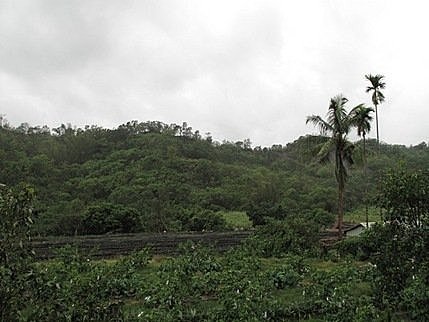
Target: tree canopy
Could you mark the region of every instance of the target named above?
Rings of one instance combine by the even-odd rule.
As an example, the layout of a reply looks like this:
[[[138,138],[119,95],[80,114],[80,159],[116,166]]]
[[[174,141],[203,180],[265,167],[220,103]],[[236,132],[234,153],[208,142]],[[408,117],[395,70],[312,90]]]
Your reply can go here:
[[[4,126],[0,128],[0,182],[12,187],[27,183],[34,187],[36,194],[35,207],[38,219],[33,229],[39,234],[55,234],[68,235],[88,233],[85,223],[101,210],[105,211],[110,231],[128,231],[132,221],[132,231],[176,231],[205,226],[191,220],[198,213],[205,213],[210,227],[219,227],[216,213],[220,211],[245,211],[250,215],[275,218],[279,219],[306,214],[336,213],[336,181],[331,175],[333,169],[331,164],[319,164],[317,154],[330,139],[322,136],[304,136],[291,143],[269,147],[252,147],[248,139],[237,142],[215,142],[210,136],[204,137],[187,124],[183,125],[167,124],[155,121],[142,122],[132,121],[112,129],[108,129],[93,125],[81,129],[66,124],[52,130],[44,126]],[[410,147],[383,144],[380,148],[380,155],[376,155],[376,141],[369,138],[367,142],[369,194],[373,196],[377,185],[377,179],[387,166],[394,167],[400,160],[412,169],[423,169],[429,162],[428,148],[426,143]],[[361,209],[363,205],[364,187],[359,158],[355,158],[356,164],[350,167],[351,174],[345,197],[345,211]],[[120,218],[118,209],[127,210],[128,218]],[[361,142],[357,142],[353,154],[360,153]]]

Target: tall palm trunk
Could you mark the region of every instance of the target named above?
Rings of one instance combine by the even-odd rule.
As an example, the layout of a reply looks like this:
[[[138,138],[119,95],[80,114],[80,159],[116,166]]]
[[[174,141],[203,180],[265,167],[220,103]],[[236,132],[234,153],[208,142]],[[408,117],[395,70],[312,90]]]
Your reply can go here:
[[[379,132],[378,117],[378,113],[377,104],[373,104],[375,105],[376,120],[376,124],[377,140],[377,144],[378,154],[380,151],[380,147],[379,136]]]
[[[338,212],[337,223],[338,233],[340,240],[343,236],[343,231],[344,205],[344,200],[345,178],[345,168],[343,163],[342,154],[342,147],[344,143],[340,139],[336,152],[336,167],[338,187]]]
[[[364,175],[365,193],[365,213],[366,223],[366,227],[367,229],[369,225],[368,222],[368,190],[367,173],[367,169],[366,150],[366,139],[365,132],[363,132],[363,163],[364,161],[363,168]]]
[[[344,207],[344,187],[341,187],[341,185],[339,185],[338,190],[338,216],[337,220],[338,234],[340,239],[342,239],[343,235],[343,227]]]
[[[376,125],[377,139],[377,151],[379,155],[380,153],[380,149],[379,134],[378,117],[378,113],[377,104],[373,104],[375,105],[376,121]],[[381,220],[383,220],[382,208],[380,206],[379,212]]]

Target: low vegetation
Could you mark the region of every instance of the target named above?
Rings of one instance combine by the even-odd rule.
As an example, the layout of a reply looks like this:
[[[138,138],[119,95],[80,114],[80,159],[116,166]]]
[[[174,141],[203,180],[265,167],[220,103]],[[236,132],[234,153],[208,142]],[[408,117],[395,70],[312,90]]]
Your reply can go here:
[[[146,250],[112,261],[92,260],[90,254],[82,254],[76,249],[69,247],[60,251],[54,260],[39,262],[34,261],[28,241],[34,216],[32,205],[32,191],[27,188],[12,190],[5,187],[1,188],[0,207],[3,217],[1,223],[0,284],[1,321],[92,321],[115,320],[138,321],[285,321],[311,320],[348,321],[379,321],[428,320],[429,258],[427,251],[429,244],[429,208],[426,196],[429,186],[429,172],[411,172],[394,170],[384,178],[384,188],[377,199],[386,206],[385,224],[375,226],[362,237],[344,240],[326,254],[321,255],[317,239],[311,238],[312,228],[305,220],[295,222],[272,220],[257,229],[254,235],[241,246],[220,254],[209,248],[190,243],[182,245],[181,254],[171,258],[153,258]],[[399,204],[395,195],[399,192],[404,196]]]

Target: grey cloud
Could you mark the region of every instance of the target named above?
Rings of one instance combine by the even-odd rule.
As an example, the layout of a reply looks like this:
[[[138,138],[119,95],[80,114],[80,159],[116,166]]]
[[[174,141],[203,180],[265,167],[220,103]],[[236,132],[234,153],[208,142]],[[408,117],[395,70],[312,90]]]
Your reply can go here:
[[[341,1],[320,2],[212,1],[167,1],[162,0],[88,1],[27,0],[19,1],[0,1],[0,112],[14,123],[26,122],[56,126],[67,121],[80,126],[90,123],[112,127],[131,119],[156,120],[179,123],[186,121],[203,132],[210,131],[217,139],[241,140],[248,137],[257,145],[285,144],[301,135],[317,132],[305,123],[306,114],[326,114],[329,98],[341,92],[350,99],[350,106],[370,101],[364,91],[366,84],[363,76],[367,73],[383,73],[387,76],[386,102],[382,108],[382,139],[386,141],[416,143],[424,140],[427,126],[420,121],[427,118],[425,80],[424,71],[428,69],[427,56],[429,46],[418,40],[428,22],[421,17],[424,8],[404,9],[405,5],[396,4],[383,11],[386,3],[382,1],[345,2]],[[408,136],[399,136],[395,123],[402,105],[413,104],[406,122],[413,125],[407,130]],[[414,79],[413,88],[416,98],[411,100],[403,89],[410,86],[406,79]],[[397,15],[404,10],[410,23],[398,26]]]
[[[105,21],[95,15],[91,15],[91,11],[82,10],[77,6],[72,5],[72,2],[46,1],[24,1],[15,2],[11,5],[3,4],[0,9],[7,18],[0,21],[0,40],[2,45],[0,51],[0,67],[7,72],[24,77],[39,77],[45,74],[71,72],[85,67],[93,60],[97,58],[108,49],[105,34]]]

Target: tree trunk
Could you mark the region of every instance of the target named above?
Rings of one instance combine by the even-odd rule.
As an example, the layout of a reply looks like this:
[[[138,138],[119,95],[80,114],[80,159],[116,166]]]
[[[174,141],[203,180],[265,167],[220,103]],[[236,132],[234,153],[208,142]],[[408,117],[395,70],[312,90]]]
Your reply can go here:
[[[344,187],[341,187],[341,184],[339,184],[338,193],[338,217],[337,221],[338,233],[340,239],[342,239],[343,235],[343,227],[344,207]]]
[[[366,223],[366,227],[367,229],[369,225],[368,222],[368,188],[367,175],[367,171],[366,148],[366,143],[365,132],[363,132],[363,163],[364,161],[363,168],[364,175],[365,193],[364,191],[365,197],[365,213]]]
[[[378,153],[380,152],[380,148],[379,135],[379,130],[378,117],[378,113],[377,104],[373,104],[375,105],[376,119],[376,125],[377,139],[377,143]]]
[[[342,157],[343,146],[343,142],[341,142],[341,143],[337,149],[337,160],[336,162],[338,163],[337,168],[338,174],[337,172],[338,192],[338,214],[337,225],[339,237],[341,240],[343,236],[342,231],[344,212],[344,200],[345,178],[345,174],[344,172],[345,170]]]

